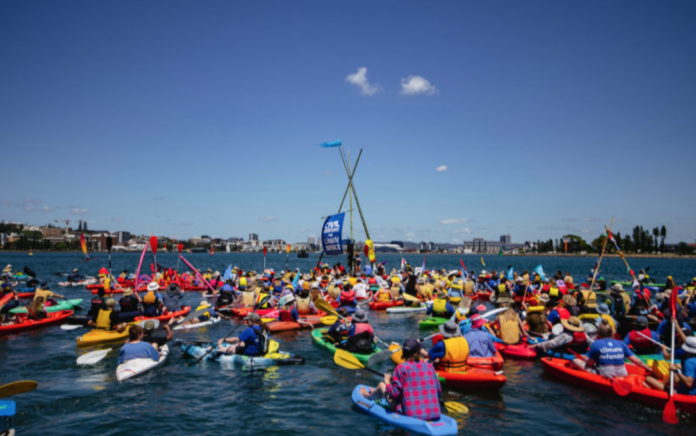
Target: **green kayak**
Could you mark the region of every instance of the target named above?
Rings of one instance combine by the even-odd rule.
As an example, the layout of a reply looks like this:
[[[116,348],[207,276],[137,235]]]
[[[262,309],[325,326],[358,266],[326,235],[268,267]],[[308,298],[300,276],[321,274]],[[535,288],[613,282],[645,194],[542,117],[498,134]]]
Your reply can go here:
[[[315,329],[312,333],[313,342],[323,348],[331,352],[332,354],[335,353],[337,347],[331,342],[326,339],[323,334],[329,331],[326,329]],[[369,354],[350,353],[354,356],[360,361],[365,364],[367,364],[369,357],[381,351],[381,349],[375,346],[373,352]]]
[[[427,330],[434,329],[445,323],[450,320],[447,318],[434,317],[426,318],[419,322],[419,330]]]
[[[632,286],[633,282],[631,281],[619,281],[613,280],[609,282],[613,285],[618,283],[622,285],[623,286]],[[643,285],[650,287],[664,287],[666,283],[646,283]]]
[[[46,312],[55,312],[65,310],[72,310],[74,306],[78,306],[83,300],[79,298],[77,299],[71,299],[67,301],[63,300],[58,304],[53,306],[45,307]],[[10,313],[15,314],[20,314],[27,313],[27,307],[21,306],[10,310]]]

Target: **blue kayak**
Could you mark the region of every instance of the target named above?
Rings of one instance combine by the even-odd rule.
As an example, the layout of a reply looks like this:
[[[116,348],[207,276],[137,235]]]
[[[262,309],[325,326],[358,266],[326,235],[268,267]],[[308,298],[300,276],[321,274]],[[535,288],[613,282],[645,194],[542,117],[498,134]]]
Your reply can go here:
[[[396,427],[403,428],[416,433],[430,435],[456,435],[458,432],[457,423],[453,418],[441,414],[440,419],[433,421],[426,421],[419,419],[410,417],[392,412],[386,409],[381,405],[374,401],[367,399],[360,394],[360,389],[367,386],[361,385],[357,385],[352,392],[352,399],[354,404],[362,411]]]

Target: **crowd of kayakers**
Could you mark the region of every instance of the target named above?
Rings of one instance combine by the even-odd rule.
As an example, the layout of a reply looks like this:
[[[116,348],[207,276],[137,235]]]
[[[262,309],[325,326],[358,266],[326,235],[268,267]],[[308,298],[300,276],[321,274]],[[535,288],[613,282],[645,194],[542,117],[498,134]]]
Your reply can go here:
[[[559,271],[549,278],[541,271],[468,271],[464,268],[438,271],[412,267],[404,262],[399,270],[386,271],[384,264],[349,270],[341,265],[318,264],[311,272],[267,270],[258,273],[230,266],[224,273],[210,270],[187,273],[152,265],[153,275],[134,275],[125,270],[114,278],[105,267],[98,272],[98,282],[87,286],[93,293],[86,316],[70,315],[64,322],[125,334],[129,342],[119,351],[119,365],[134,359],[160,360],[162,347],[174,337],[170,325],[192,326],[242,314],[246,328],[236,337],[225,337],[207,347],[206,354],[214,350],[214,355],[240,355],[262,358],[268,354],[271,333],[282,329],[326,326],[315,339],[324,346],[344,350],[367,362],[385,345],[393,351],[387,353],[398,366],[376,388],[359,390],[364,399],[382,401],[396,412],[423,420],[440,419],[441,380],[467,386],[464,374],[478,374],[478,380],[501,380],[502,353],[515,359],[545,356],[566,360],[574,369],[610,379],[625,378],[640,368],[645,376],[639,380],[644,388],[669,391],[672,382],[678,394],[696,397],[696,340],[692,328],[696,319],[696,280],[678,287],[669,276],[664,287],[652,286],[645,272],[635,276],[630,290],[617,283],[609,285],[593,270],[585,280],[577,284],[570,273]],[[50,307],[65,298],[44,282],[34,280],[30,304],[25,304],[16,290],[18,279],[10,264],[4,269],[0,286],[2,328],[47,319]],[[429,351],[422,340],[408,338],[401,344],[384,344],[369,322],[369,310],[385,310],[389,313],[425,312],[420,328],[436,328]],[[204,291],[200,306],[189,313],[182,303],[184,292]],[[76,283],[87,278],[74,269],[68,280]],[[11,313],[22,304],[27,306],[27,314]],[[676,363],[666,363],[673,347]],[[160,320],[164,335],[157,333],[156,320]],[[484,302],[493,303],[498,309],[489,310]]]

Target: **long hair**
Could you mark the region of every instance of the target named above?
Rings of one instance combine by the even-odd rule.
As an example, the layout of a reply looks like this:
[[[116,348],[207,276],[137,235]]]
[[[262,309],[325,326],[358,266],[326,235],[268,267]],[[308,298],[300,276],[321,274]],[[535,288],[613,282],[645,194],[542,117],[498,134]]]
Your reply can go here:
[[[43,310],[44,302],[44,297],[38,297],[32,301],[29,307],[29,309],[33,312],[38,315],[38,312],[40,312]]]

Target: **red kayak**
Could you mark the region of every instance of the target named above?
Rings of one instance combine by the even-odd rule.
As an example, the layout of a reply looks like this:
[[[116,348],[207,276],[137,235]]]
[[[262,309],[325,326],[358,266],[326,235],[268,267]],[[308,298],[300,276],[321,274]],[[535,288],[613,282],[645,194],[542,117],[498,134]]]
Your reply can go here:
[[[485,301],[489,301],[490,299],[491,293],[489,292],[478,292],[477,294],[478,300]]]
[[[436,371],[441,383],[448,387],[458,388],[472,390],[499,390],[506,384],[506,377],[502,374],[498,374],[494,371],[477,368],[471,368],[464,372],[456,372]]]
[[[513,298],[515,303],[522,303],[522,302],[535,306],[539,304],[538,300],[536,296],[529,293],[526,297],[522,296],[514,296]]]
[[[387,308],[399,306],[403,306],[403,300],[401,300],[395,301],[393,300],[389,302],[379,302],[373,301],[369,303],[368,304],[370,308],[370,309],[379,311],[380,310],[386,310]]]
[[[0,308],[4,306],[6,303],[12,299],[14,295],[12,293],[8,293],[10,294],[7,294],[1,298],[0,299]]]
[[[517,360],[534,360],[537,356],[536,352],[534,348],[530,348],[528,344],[524,343],[514,344],[516,345],[510,345],[498,343],[495,343],[496,350],[497,350],[506,358]]]
[[[618,398],[610,380],[604,377],[581,370],[565,359],[551,358],[542,358],[541,362],[545,372],[568,383],[595,390]],[[664,408],[669,399],[669,393],[644,387],[645,371],[633,364],[625,364],[629,375],[623,379],[631,383],[631,390],[624,398],[643,404],[660,409]],[[674,401],[676,408],[687,413],[696,414],[696,396],[675,394]]]
[[[300,323],[284,321],[274,321],[267,324],[271,332],[277,332],[297,330],[306,329],[311,329],[315,326],[322,324],[321,322],[321,318],[327,315],[323,312],[319,311],[318,315],[309,315],[299,318]]]
[[[186,316],[190,312],[191,308],[190,306],[182,306],[182,310],[174,312],[169,312],[159,316],[153,317],[140,316],[133,320],[137,322],[147,320],[153,320],[155,319],[160,321],[168,321],[169,319],[176,318],[182,316]]]
[[[75,312],[71,310],[65,310],[63,311],[48,313],[46,317],[40,320],[36,320],[28,319],[28,314],[21,314],[17,315],[19,322],[19,324],[0,326],[0,335],[19,333],[26,330],[36,329],[42,327],[61,324],[67,321],[70,316]]]

